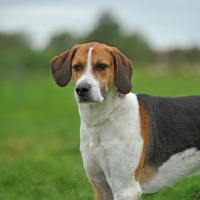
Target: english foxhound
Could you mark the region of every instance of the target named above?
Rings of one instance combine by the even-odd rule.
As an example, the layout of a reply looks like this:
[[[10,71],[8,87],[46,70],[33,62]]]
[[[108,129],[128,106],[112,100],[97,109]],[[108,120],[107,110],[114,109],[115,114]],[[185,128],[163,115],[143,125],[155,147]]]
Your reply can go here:
[[[158,97],[142,94],[135,94],[131,93],[132,62],[116,48],[94,42],[95,43],[80,44],[60,55],[55,57],[51,62],[51,69],[53,78],[59,86],[66,86],[72,77],[76,85],[75,88],[75,97],[78,104],[81,120],[80,135],[81,141],[80,148],[86,173],[92,183],[96,200],[134,200],[139,199],[142,193],[156,193],[178,181],[187,175],[199,172],[200,168],[200,96],[169,98]]]

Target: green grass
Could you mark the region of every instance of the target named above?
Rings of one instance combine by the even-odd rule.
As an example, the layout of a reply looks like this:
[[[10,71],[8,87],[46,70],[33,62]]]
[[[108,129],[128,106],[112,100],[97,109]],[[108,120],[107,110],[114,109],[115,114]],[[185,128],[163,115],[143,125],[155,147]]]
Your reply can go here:
[[[51,78],[50,73],[40,73],[22,72],[19,74],[15,72],[9,75],[0,77],[0,96],[1,100],[0,109],[0,199],[13,200],[46,200],[60,200],[64,199],[75,200],[80,199],[85,200],[89,200],[93,199],[93,190],[85,175],[79,150],[79,126],[80,122],[76,103],[73,94],[73,82],[67,88],[61,88],[56,85]],[[152,67],[147,69],[136,68],[133,77],[133,91],[137,93],[145,93],[162,96],[176,96],[200,94],[200,75],[196,72],[190,74],[180,69],[174,70],[159,69]],[[143,195],[142,200],[163,200],[167,199],[174,200],[200,200],[200,177],[189,177],[171,187],[166,189],[159,193],[154,195]]]

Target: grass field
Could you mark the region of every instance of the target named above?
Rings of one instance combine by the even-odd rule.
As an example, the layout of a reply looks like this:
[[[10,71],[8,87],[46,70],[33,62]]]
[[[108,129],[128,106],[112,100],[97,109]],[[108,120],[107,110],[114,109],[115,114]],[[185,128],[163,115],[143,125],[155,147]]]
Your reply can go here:
[[[0,76],[0,96],[1,100],[0,109],[0,200],[60,200],[64,199],[71,200],[93,200],[93,191],[85,175],[79,150],[79,124],[80,122],[77,107],[73,94],[73,82],[67,88],[61,88],[56,85],[51,78],[50,73],[13,72],[7,76]],[[147,69],[137,67],[134,72],[133,81],[133,92],[138,93],[145,93],[162,96],[172,96],[193,95],[200,94],[200,74],[197,68],[191,70],[184,67],[176,70],[168,69],[160,69],[156,67],[152,67]],[[200,200],[200,176],[187,178],[172,187],[168,188],[157,194],[153,195],[143,195],[141,199],[146,200]]]

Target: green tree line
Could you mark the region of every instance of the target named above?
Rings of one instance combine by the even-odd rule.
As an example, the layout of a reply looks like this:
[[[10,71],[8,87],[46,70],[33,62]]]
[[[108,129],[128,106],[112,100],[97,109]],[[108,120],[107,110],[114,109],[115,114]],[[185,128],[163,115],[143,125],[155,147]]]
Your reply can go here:
[[[40,69],[49,68],[48,64],[50,60],[53,56],[58,55],[67,50],[71,48],[75,44],[95,41],[108,44],[108,45],[117,47],[122,52],[131,60],[135,63],[140,63],[148,65],[148,64],[158,62],[183,63],[183,62],[196,63],[200,63],[200,49],[195,47],[190,49],[185,50],[177,49],[169,51],[163,52],[156,52],[151,49],[149,44],[145,37],[141,33],[137,32],[133,32],[128,34],[122,30],[119,24],[116,20],[111,14],[107,13],[103,13],[100,17],[95,26],[94,29],[87,34],[81,37],[75,36],[69,32],[64,32],[59,34],[52,37],[50,43],[45,49],[41,51],[33,50],[31,47],[29,38],[26,37],[22,34],[6,34],[0,33],[0,68],[6,70],[10,70],[9,69],[18,65],[24,66],[26,68],[36,69]]]

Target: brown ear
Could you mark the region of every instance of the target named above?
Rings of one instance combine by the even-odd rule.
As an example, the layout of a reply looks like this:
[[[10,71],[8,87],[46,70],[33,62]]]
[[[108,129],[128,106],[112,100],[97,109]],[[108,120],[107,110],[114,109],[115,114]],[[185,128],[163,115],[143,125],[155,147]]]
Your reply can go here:
[[[111,49],[111,53],[114,59],[115,73],[115,82],[116,86],[121,94],[126,94],[130,92],[132,88],[131,79],[133,71],[132,65],[131,61],[116,48],[112,47]]]
[[[65,52],[59,56],[54,57],[52,61],[50,62],[51,68],[52,76],[55,81],[59,86],[63,87],[67,85],[71,79],[71,62],[74,55],[76,49],[74,48],[72,48],[72,49]]]

